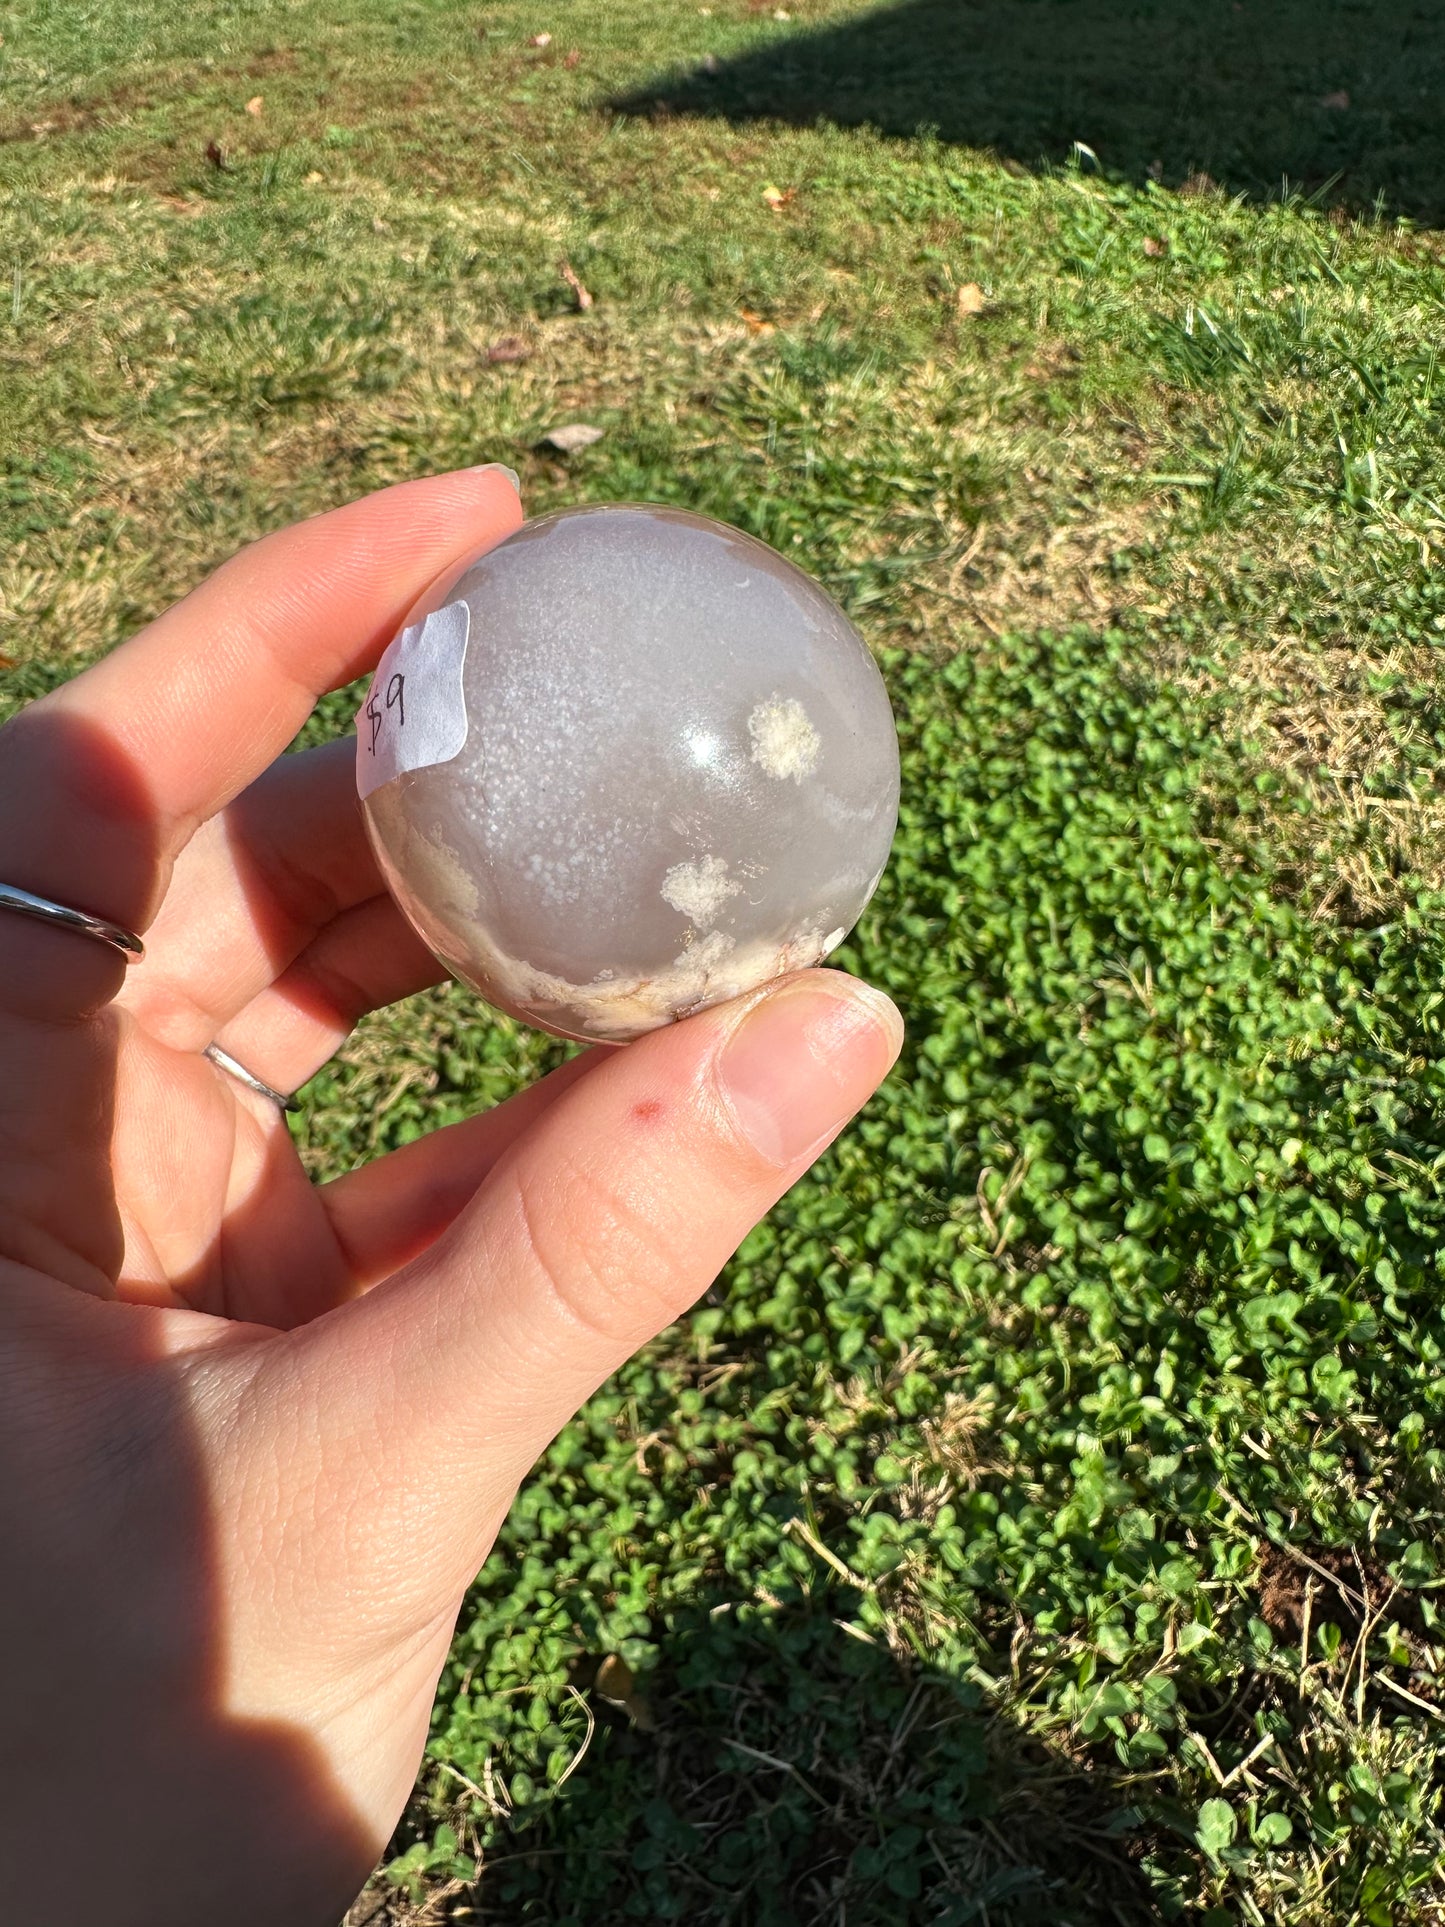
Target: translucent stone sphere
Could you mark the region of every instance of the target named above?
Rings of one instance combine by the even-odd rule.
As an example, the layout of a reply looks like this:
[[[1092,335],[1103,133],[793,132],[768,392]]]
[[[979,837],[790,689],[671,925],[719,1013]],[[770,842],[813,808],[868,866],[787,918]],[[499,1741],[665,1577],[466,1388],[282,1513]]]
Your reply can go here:
[[[620,505],[571,509],[533,520],[492,551],[447,572],[417,604],[381,666],[358,722],[358,779],[369,833],[386,882],[418,933],[448,969],[515,1018],[574,1040],[622,1042],[826,957],[850,931],[881,878],[896,825],[900,762],[884,680],[858,633],[817,583],[766,545],[722,523],[666,508]]]

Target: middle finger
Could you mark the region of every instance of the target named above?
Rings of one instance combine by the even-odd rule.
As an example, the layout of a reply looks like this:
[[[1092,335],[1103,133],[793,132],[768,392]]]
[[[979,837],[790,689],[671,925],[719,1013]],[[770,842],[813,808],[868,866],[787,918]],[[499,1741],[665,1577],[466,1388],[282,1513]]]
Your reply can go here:
[[[282,756],[230,805],[202,826],[178,858],[163,906],[147,934],[145,959],[128,974],[121,998],[152,1034],[175,1049],[200,1050],[294,964],[328,927],[373,899],[388,900],[366,837],[354,782],[355,739],[348,737],[312,750]],[[406,981],[416,976],[415,939],[409,940]],[[398,913],[391,926],[399,943],[411,936]],[[445,974],[434,964],[432,982]]]

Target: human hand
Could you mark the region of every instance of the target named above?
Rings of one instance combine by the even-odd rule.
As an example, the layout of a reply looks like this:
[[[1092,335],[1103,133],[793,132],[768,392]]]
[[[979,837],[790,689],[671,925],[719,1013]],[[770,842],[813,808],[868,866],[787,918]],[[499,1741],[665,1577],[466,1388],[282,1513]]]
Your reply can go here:
[[[126,645],[0,731],[0,880],[146,932],[147,957],[132,969],[102,943],[0,909],[0,1534],[9,1574],[0,1592],[0,1854],[10,1917],[23,1922],[266,1923],[329,1927],[365,1879],[410,1792],[457,1609],[532,1461],[601,1381],[698,1297],[746,1233],[867,1099],[896,1056],[901,1027],[887,1000],[835,971],[812,971],[614,1051],[590,1052],[506,1104],[313,1188],[277,1109],[200,1054],[214,1040],[269,1083],[289,1091],[324,1063],[360,1015],[442,977],[380,885],[357,810],[350,742],[282,757],[317,696],[369,669],[414,599],[449,564],[506,536],[522,519],[514,489],[496,470],[468,471],[395,487],[257,542]]]

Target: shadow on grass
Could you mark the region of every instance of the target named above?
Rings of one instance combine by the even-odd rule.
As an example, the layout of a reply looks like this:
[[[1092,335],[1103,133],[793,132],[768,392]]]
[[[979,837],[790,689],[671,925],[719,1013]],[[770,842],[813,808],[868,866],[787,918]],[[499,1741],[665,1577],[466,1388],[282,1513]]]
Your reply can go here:
[[[1197,173],[1256,200],[1278,196],[1283,184],[1353,210],[1378,207],[1431,225],[1445,220],[1445,145],[1439,138],[1437,104],[1445,87],[1445,0],[1219,0],[1209,7],[1182,0],[903,0],[829,27],[770,33],[762,45],[710,69],[677,70],[609,103],[615,109],[812,125],[820,120],[909,138],[933,128],[943,140],[985,148],[1029,168],[1066,159],[1076,141],[1088,144],[1111,175],[1178,185]]]
[[[580,1770],[566,1787],[513,1814],[477,1885],[453,1893],[451,1919],[573,1927],[638,1919],[747,1923],[749,1927],[899,1927],[918,1921],[941,1927],[1132,1927],[1161,1918],[1141,1862],[1154,1837],[1130,1804],[1122,1770],[1051,1751],[989,1715],[984,1689],[895,1656],[834,1617],[858,1599],[837,1591],[734,1611],[727,1596],[699,1600],[688,1621],[668,1629],[661,1665],[616,1709],[600,1693],[618,1691],[614,1671],[578,1670],[598,1722]],[[378,1927],[392,1914],[377,1895],[351,1918]],[[421,1835],[436,1819],[414,1808]]]

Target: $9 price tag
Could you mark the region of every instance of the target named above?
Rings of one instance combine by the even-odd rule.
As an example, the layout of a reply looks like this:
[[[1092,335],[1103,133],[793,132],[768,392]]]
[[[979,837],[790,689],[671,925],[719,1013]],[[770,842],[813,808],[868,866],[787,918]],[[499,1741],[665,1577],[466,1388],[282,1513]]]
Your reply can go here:
[[[444,763],[458,755],[466,742],[468,729],[462,673],[469,634],[469,607],[464,601],[443,607],[400,633],[382,655],[364,703],[357,714],[357,788],[362,798],[401,773]]]

